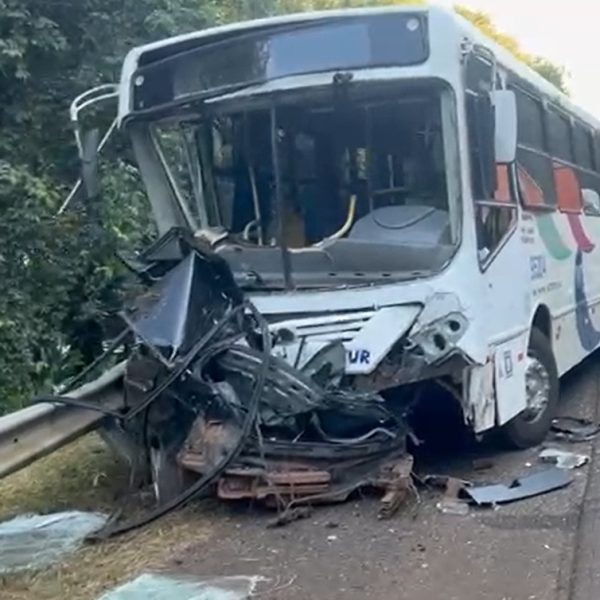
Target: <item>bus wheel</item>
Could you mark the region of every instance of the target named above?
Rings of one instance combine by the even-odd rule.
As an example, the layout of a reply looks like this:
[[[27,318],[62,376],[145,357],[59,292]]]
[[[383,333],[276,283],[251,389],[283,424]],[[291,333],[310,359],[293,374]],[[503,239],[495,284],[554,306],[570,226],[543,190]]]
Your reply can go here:
[[[549,340],[542,332],[533,328],[530,339],[525,378],[527,408],[511,421],[504,426],[504,436],[511,447],[519,449],[523,449],[538,445],[543,442],[551,426],[558,403],[559,393],[559,380],[556,364]]]

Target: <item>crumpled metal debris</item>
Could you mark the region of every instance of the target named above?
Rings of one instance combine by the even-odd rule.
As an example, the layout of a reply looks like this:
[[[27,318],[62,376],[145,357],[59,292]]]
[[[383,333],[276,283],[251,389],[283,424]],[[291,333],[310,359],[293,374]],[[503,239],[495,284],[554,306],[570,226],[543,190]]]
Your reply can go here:
[[[389,518],[393,516],[407,497],[413,488],[413,485],[411,476],[414,464],[413,456],[405,455],[404,457],[380,472],[379,479],[372,483],[384,488],[386,492],[381,501],[381,506],[378,516],[380,519]]]
[[[245,576],[206,578],[201,579],[183,576],[174,577],[165,575],[147,573],[141,575],[133,581],[124,584],[113,590],[102,595],[99,600],[243,600],[250,598],[262,578],[258,576],[251,577]]]
[[[546,448],[540,453],[539,457],[542,462],[547,462],[555,464],[558,468],[572,470],[586,465],[591,460],[589,455],[571,452],[557,448]]]
[[[553,467],[544,471],[516,479],[508,485],[502,484],[481,485],[464,488],[464,492],[477,506],[490,506],[508,503],[529,498],[554,491],[566,487],[572,483],[574,477],[566,470]]]
[[[389,403],[378,393],[359,391],[343,381],[345,350],[341,340],[334,340],[297,369],[271,352],[276,335],[265,318],[241,292],[225,260],[181,239],[183,258],[146,293],[122,314],[136,340],[124,376],[126,405],[120,422],[123,431],[131,432],[147,455],[159,506],[148,514],[127,524],[117,524],[96,536],[101,538],[129,531],[158,518],[212,488],[223,499],[257,499],[286,513],[301,504],[343,501],[358,488],[367,485],[383,489],[385,494],[380,517],[395,512],[411,485],[412,460],[405,447],[409,431],[405,416],[409,404]],[[195,480],[183,489],[192,476]]]
[[[469,514],[469,507],[464,489],[472,485],[469,481],[448,476],[430,475],[422,479],[424,484],[444,491],[444,496],[442,500],[436,504],[436,508],[443,514],[449,514],[461,516],[465,516]]]
[[[152,401],[152,411],[142,424],[146,429],[144,438],[153,442],[153,456],[173,452],[179,467],[207,478],[217,470],[221,471],[216,483],[217,495],[225,499],[255,498],[284,510],[300,503],[343,500],[361,485],[373,485],[386,491],[381,515],[395,512],[411,483],[412,458],[406,455],[407,426],[402,413],[392,411],[381,396],[338,386],[346,355],[341,341],[333,342],[299,370],[271,353],[257,334],[259,315],[250,311],[230,273],[218,259],[193,250],[124,316],[138,338],[140,347],[130,360],[127,371],[128,396],[138,412]],[[258,382],[262,381],[253,425],[242,434]],[[222,459],[231,454],[225,466]],[[241,451],[234,450],[243,441]]]
[[[436,507],[441,513],[459,516],[467,516],[469,513],[469,507],[468,503],[462,500],[445,498],[436,504]]]
[[[79,547],[85,537],[104,526],[107,519],[105,515],[72,511],[47,515],[23,515],[0,524],[0,574],[5,574],[48,567]]]
[[[574,443],[584,442],[589,441],[596,437],[600,431],[600,426],[589,419],[565,416],[554,419],[552,424],[552,428],[555,438]]]

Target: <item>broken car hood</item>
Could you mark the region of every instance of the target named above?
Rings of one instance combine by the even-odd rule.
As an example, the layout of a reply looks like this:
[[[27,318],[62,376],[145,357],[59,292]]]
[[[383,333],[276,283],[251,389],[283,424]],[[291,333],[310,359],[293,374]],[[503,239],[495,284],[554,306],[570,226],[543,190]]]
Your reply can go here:
[[[200,333],[208,331],[213,324],[221,319],[229,308],[241,302],[241,295],[233,280],[231,273],[224,263],[217,257],[192,251],[174,268],[137,301],[134,307],[126,311],[123,316],[132,329],[143,341],[161,352],[166,359],[171,360],[179,353],[185,353],[198,338]]]

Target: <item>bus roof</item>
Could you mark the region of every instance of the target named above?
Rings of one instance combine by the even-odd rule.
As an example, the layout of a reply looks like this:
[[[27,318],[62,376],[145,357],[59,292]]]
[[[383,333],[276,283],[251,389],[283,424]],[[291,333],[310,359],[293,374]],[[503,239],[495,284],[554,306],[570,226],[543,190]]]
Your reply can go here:
[[[330,21],[389,13],[414,13],[427,14],[430,18],[431,35],[436,36],[436,23],[456,27],[456,40],[464,36],[472,42],[485,46],[494,52],[499,65],[512,72],[538,91],[541,96],[557,104],[583,121],[600,130],[600,120],[571,102],[570,98],[530,67],[515,57],[507,50],[477,29],[474,25],[453,10],[437,6],[403,5],[371,8],[347,9],[306,12],[246,21],[210,28],[169,38],[134,48],[127,55],[124,62],[121,77],[119,107],[119,120],[121,121],[131,112],[130,100],[131,80],[140,65],[160,59],[164,57],[228,37],[275,26],[299,24],[315,21]]]

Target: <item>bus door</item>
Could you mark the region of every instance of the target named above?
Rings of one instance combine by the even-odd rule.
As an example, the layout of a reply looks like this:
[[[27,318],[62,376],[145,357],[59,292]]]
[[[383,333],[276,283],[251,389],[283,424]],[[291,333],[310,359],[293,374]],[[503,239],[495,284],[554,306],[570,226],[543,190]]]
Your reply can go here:
[[[489,361],[493,362],[496,397],[496,421],[501,425],[525,409],[525,373],[530,307],[530,265],[519,236],[519,221],[514,164],[504,164],[496,161],[494,92],[500,85],[493,56],[490,52],[474,49],[465,61],[465,96],[472,192],[477,239],[477,250],[479,267],[484,286],[484,308],[483,325],[490,349]]]

